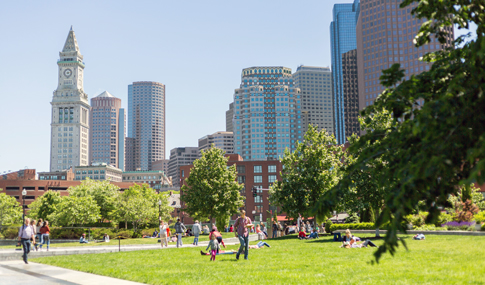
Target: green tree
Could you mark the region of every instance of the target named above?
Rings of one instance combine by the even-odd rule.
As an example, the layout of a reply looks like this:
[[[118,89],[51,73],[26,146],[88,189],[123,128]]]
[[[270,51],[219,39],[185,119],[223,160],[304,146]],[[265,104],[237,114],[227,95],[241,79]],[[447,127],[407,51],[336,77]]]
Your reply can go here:
[[[69,196],[63,196],[60,203],[58,204],[54,213],[50,214],[47,218],[51,223],[60,226],[66,226],[83,225],[96,222],[100,215],[100,208],[92,196],[81,197]]]
[[[183,195],[181,198],[185,203],[186,207],[185,211],[194,218],[200,220],[215,219],[219,222],[218,227],[223,227],[224,221],[228,220],[230,216],[237,213],[238,209],[244,205],[243,198],[240,193],[245,187],[236,182],[237,174],[235,165],[227,167],[228,159],[224,157],[224,151],[213,146],[209,149],[202,152],[202,157],[195,161],[189,175],[186,180],[187,185],[182,186]]]
[[[281,161],[283,166],[283,170],[281,174],[281,181],[275,182],[270,190],[270,201],[273,205],[281,207],[281,211],[286,213],[291,218],[298,218],[300,214],[305,217],[309,217],[313,214],[312,209],[323,195],[337,184],[341,176],[340,170],[344,156],[343,148],[338,145],[334,136],[327,133],[324,129],[318,131],[316,127],[310,125],[304,137],[303,142],[297,142],[295,152],[290,152],[287,148]],[[326,219],[320,217],[321,222]]]
[[[81,197],[87,197],[92,196],[96,203],[100,208],[100,220],[105,220],[112,221],[115,217],[113,213],[115,209],[115,202],[118,197],[119,193],[119,187],[110,183],[110,182],[106,180],[102,181],[98,181],[87,178],[81,184],[77,186],[71,187],[68,190],[70,196]]]
[[[135,233],[141,225],[156,222],[159,216],[159,208],[158,201],[162,202],[161,206],[160,217],[163,219],[168,220],[170,214],[174,209],[168,205],[168,197],[166,193],[157,194],[154,189],[150,188],[147,184],[140,185],[136,184],[135,185],[124,191],[118,198],[116,202],[116,214],[120,221],[125,221],[125,228],[128,222],[132,223]]]
[[[6,225],[16,223],[21,223],[22,214],[21,205],[16,201],[15,197],[7,195],[4,193],[0,193],[0,231],[3,225]],[[0,192],[3,191],[0,187]]]
[[[28,216],[32,218],[37,219],[41,218],[44,220],[46,220],[48,216],[52,214],[56,211],[57,207],[61,202],[61,197],[59,193],[51,190],[49,190],[42,195],[36,198],[29,206],[29,211]]]
[[[456,195],[460,185],[474,183],[483,184],[485,180],[485,115],[482,111],[485,107],[485,97],[483,93],[485,89],[485,9],[481,0],[461,0],[453,1],[431,0],[405,0],[399,7],[404,8],[416,1],[419,5],[411,11],[415,17],[426,19],[414,41],[418,47],[430,42],[433,34],[442,45],[447,42],[446,33],[455,25],[460,29],[469,29],[470,21],[477,25],[476,39],[472,39],[470,34],[458,37],[451,47],[424,55],[422,60],[433,63],[431,69],[416,76],[412,75],[406,81],[404,72],[397,63],[382,73],[381,82],[387,88],[377,99],[374,104],[365,108],[361,115],[366,119],[370,116],[386,111],[392,114],[393,123],[387,130],[386,136],[380,137],[374,132],[368,132],[351,147],[351,152],[355,149],[365,149],[352,166],[353,170],[366,169],[368,163],[378,159],[387,163],[377,182],[380,187],[385,187],[387,193],[384,207],[377,221],[378,226],[389,221],[389,229],[385,237],[384,244],[375,253],[377,261],[387,251],[394,255],[399,241],[405,246],[405,240],[396,238],[399,231],[405,231],[405,217],[414,212],[420,201],[424,202],[429,212],[426,222],[435,222],[440,213],[439,206],[445,204],[450,194]],[[378,145],[372,143],[379,139]],[[422,100],[424,104],[418,104]]]

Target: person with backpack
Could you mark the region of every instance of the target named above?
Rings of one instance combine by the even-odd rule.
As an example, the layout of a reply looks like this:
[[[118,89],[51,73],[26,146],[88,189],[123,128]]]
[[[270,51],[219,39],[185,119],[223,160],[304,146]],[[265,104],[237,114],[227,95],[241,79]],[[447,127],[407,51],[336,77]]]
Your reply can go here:
[[[194,225],[192,231],[194,235],[194,240],[193,245],[194,245],[198,246],[199,236],[202,231],[202,230],[198,221],[199,220],[196,220]]]
[[[240,247],[237,254],[236,255],[236,259],[238,260],[241,253],[244,251],[244,256],[245,260],[248,260],[249,244],[249,228],[253,227],[250,217],[246,217],[246,213],[244,209],[240,211],[240,216],[236,221],[234,225],[236,229],[236,233],[235,234],[238,238],[240,242]]]
[[[178,218],[176,223],[175,225],[175,229],[177,237],[177,248],[183,246],[182,237],[186,230],[186,228],[183,223],[180,222],[180,218]]]
[[[28,265],[28,257],[27,257],[30,252],[31,246],[31,239],[35,239],[34,235],[35,231],[31,225],[30,224],[30,218],[26,218],[25,220],[25,224],[21,227],[19,228],[18,239],[22,245],[23,251],[23,255],[22,255],[24,263]]]

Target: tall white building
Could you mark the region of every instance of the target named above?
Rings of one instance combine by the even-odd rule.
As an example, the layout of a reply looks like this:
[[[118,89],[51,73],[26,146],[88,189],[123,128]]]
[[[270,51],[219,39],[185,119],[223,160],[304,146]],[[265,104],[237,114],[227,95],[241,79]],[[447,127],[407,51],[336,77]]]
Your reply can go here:
[[[233,154],[234,141],[233,132],[228,132],[220,131],[211,135],[207,135],[203,137],[198,140],[199,158],[202,157],[202,151],[210,149],[214,144],[214,147],[224,150],[226,154]]]
[[[50,171],[55,171],[67,169],[71,167],[89,165],[89,118],[90,106],[88,100],[88,96],[83,89],[83,71],[85,66],[83,61],[83,57],[80,52],[74,32],[71,27],[69,33],[57,64],[58,64],[58,84],[57,89],[53,92],[52,107],[51,130]]]

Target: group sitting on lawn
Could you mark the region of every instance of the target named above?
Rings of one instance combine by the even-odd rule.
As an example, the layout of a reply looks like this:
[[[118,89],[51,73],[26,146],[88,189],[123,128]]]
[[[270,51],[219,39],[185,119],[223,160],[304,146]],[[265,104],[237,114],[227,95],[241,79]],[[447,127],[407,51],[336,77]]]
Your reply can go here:
[[[318,233],[316,229],[313,229],[311,234],[309,235],[306,234],[303,227],[300,230],[298,237],[300,239],[314,239],[319,238],[319,237]]]
[[[361,239],[352,235],[349,229],[347,229],[345,233],[345,234],[341,247],[346,248],[360,248],[369,246],[372,247],[377,247],[373,242],[368,239],[361,243]]]

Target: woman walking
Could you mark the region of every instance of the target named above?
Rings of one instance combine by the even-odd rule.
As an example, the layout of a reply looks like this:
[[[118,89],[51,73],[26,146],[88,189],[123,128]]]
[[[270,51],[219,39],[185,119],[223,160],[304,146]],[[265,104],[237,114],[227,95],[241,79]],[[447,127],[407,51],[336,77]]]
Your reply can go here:
[[[42,235],[42,239],[43,241],[41,245],[40,243],[40,251],[42,251],[42,246],[45,244],[47,244],[47,251],[49,251],[50,243],[50,230],[48,221],[44,221],[43,225],[40,230],[40,232]]]
[[[43,220],[41,217],[37,222],[36,226],[35,227],[36,236],[37,240],[37,243],[35,243],[35,250],[38,251],[38,248],[40,244],[42,244],[43,241],[41,232],[40,231],[41,228],[43,224]]]
[[[163,221],[164,220],[160,220],[160,234],[161,244],[161,248],[163,248],[164,243],[166,247],[168,247],[167,238],[167,227]]]
[[[236,221],[234,226],[236,229],[236,238],[237,236],[240,242],[240,247],[237,254],[236,255],[236,259],[238,260],[241,253],[244,249],[244,256],[245,260],[248,260],[249,238],[249,228],[253,227],[252,223],[250,218],[246,217],[246,213],[244,209],[240,211],[240,216]]]
[[[198,245],[199,237],[199,236],[202,231],[198,220],[196,220],[194,226],[193,224],[193,229],[192,231],[194,235],[194,240],[193,245]]]

